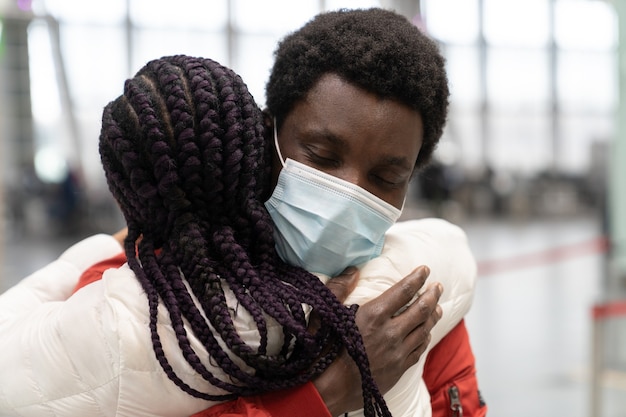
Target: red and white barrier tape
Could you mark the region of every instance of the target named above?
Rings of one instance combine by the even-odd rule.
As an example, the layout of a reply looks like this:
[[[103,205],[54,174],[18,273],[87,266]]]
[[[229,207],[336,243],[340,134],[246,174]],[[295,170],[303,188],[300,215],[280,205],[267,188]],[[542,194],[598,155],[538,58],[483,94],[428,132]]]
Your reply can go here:
[[[592,316],[594,320],[598,320],[626,315],[626,300],[621,300],[617,301],[612,301],[601,304],[595,305],[592,310]]]
[[[603,253],[607,251],[609,247],[609,240],[605,237],[598,237],[585,241],[532,253],[502,259],[478,261],[478,271],[479,277],[514,270],[547,264],[585,255]]]

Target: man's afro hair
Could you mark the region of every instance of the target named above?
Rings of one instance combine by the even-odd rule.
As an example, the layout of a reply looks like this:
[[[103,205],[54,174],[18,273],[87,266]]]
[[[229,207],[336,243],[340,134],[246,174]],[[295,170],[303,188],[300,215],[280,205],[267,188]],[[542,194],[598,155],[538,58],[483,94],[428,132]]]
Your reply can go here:
[[[334,73],[357,86],[382,98],[396,100],[419,112],[424,123],[424,135],[422,147],[416,162],[417,167],[423,166],[430,158],[442,134],[447,116],[449,92],[444,59],[440,52],[437,44],[403,16],[387,9],[374,8],[366,9],[340,10],[319,14],[300,29],[286,36],[279,44],[275,54],[275,62],[266,88],[267,110],[280,124],[298,101],[302,100],[323,74]]]

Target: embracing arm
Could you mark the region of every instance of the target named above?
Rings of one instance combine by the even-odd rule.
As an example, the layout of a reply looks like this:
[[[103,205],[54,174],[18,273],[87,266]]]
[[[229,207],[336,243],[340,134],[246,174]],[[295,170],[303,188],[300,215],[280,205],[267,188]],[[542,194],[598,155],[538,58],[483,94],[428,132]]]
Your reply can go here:
[[[74,287],[78,281],[81,274],[91,266],[120,252],[120,247],[118,241],[109,235],[100,234],[85,239],[75,244],[62,253],[59,258],[22,280],[16,285],[0,295],[0,333],[14,321],[45,303],[65,300],[72,294]]]
[[[356,315],[357,323],[362,333],[374,378],[383,392],[390,388],[408,368],[414,364],[424,352],[430,339],[430,331],[441,316],[441,310],[437,303],[443,290],[440,285],[430,285],[413,305],[398,315],[394,313],[407,303],[422,287],[428,275],[428,268],[419,268],[378,297],[360,307]],[[248,397],[217,405],[194,415],[194,417],[234,416],[261,417],[290,417],[294,415],[294,406],[301,417],[326,417],[361,408],[362,396],[358,369],[344,351],[324,373],[314,381],[292,389],[252,397]],[[328,282],[329,289],[342,301],[355,287],[358,277],[357,270],[353,268]],[[83,277],[92,273],[101,274],[94,265]],[[123,264],[123,257],[117,257],[119,265]]]
[[[23,280],[0,296],[0,370],[0,415],[45,415],[46,402],[65,395],[72,390],[83,391],[92,381],[77,376],[75,372],[75,359],[69,352],[68,347],[99,350],[103,348],[82,331],[93,328],[90,316],[80,313],[79,300],[67,301],[82,272],[94,263],[120,251],[119,244],[108,235],[97,235],[86,239],[74,245],[63,253],[59,258]],[[82,409],[87,413],[93,409]]]
[[[362,333],[373,376],[383,393],[394,385],[403,373],[418,360],[425,350],[430,339],[430,331],[441,316],[441,309],[437,304],[442,292],[441,285],[429,285],[413,305],[399,314],[394,314],[409,302],[422,287],[429,273],[428,269],[422,267],[413,271],[378,297],[360,307],[356,316],[357,323]],[[362,394],[358,369],[345,351],[314,381],[293,389],[251,397],[241,398],[237,400],[217,405],[194,415],[198,417],[228,416],[267,417],[293,416],[295,406],[299,415],[305,417],[321,417],[339,414],[362,408]],[[340,300],[344,300],[354,288],[358,279],[357,269],[351,267],[343,274],[329,281],[328,286]],[[84,274],[81,280],[94,274],[100,276],[103,270],[95,265]],[[115,267],[124,262],[123,257],[118,256],[102,263]],[[119,242],[124,239],[124,230],[115,235]]]

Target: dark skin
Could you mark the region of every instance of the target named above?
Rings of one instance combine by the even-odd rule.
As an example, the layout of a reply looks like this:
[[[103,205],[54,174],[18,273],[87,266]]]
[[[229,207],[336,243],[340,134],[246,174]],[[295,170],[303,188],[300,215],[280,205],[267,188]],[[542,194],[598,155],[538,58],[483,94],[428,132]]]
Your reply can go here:
[[[283,158],[293,159],[358,185],[398,208],[402,207],[422,141],[423,131],[421,116],[415,111],[393,100],[383,100],[332,75],[322,78],[310,91],[303,101],[297,103],[287,116],[277,135]],[[428,346],[431,329],[441,317],[441,308],[437,304],[443,290],[441,284],[424,285],[430,271],[426,266],[420,266],[384,293],[359,308],[356,315],[356,322],[362,335],[373,376],[380,390],[385,393],[395,384],[406,370],[417,362]],[[362,394],[359,370],[345,350],[313,383],[333,416],[362,408]],[[344,273],[330,280],[327,286],[340,301],[344,301],[357,284],[359,271],[355,268],[348,268]],[[278,177],[282,165],[276,155],[273,168],[274,180]],[[407,309],[396,315],[419,291],[421,295]],[[114,235],[122,245],[126,229]],[[272,127],[270,117],[267,126]]]
[[[327,74],[320,79],[300,102],[288,113],[278,131],[278,141],[283,159],[290,158],[357,185],[398,208],[402,207],[422,142],[423,130],[421,115],[411,108],[393,100],[382,99],[347,82],[337,75]],[[421,266],[380,296],[360,307],[356,316],[356,322],[363,337],[373,376],[382,392],[388,391],[408,368],[417,362],[429,343],[431,329],[441,317],[441,309],[437,304],[442,292],[441,284],[433,284],[426,287],[417,301],[399,315],[395,315],[398,310],[409,302],[422,287],[429,273],[428,267]],[[362,408],[361,384],[358,369],[345,351],[323,374],[313,381],[332,416]],[[354,268],[329,281],[328,286],[341,301],[345,300],[356,284],[357,277]],[[276,153],[273,168],[274,184],[278,177],[282,165]]]
[[[278,132],[278,140],[283,159],[290,158],[357,185],[398,208],[402,206],[422,143],[423,126],[420,114],[409,107],[392,100],[380,98],[348,83],[334,74],[324,76],[288,114]],[[282,166],[276,157],[273,165],[275,182]]]
[[[361,333],[370,362],[370,370],[380,390],[384,393],[393,387],[406,370],[417,362],[426,349],[430,341],[430,332],[442,315],[441,308],[437,303],[443,291],[441,284],[432,284],[423,287],[430,271],[426,266],[420,266],[392,287],[376,298],[360,307],[356,315],[356,323]],[[325,372],[313,381],[331,415],[337,416],[363,407],[360,374],[353,360],[344,352],[327,368]],[[327,285],[341,301],[345,300],[356,284],[359,273],[352,270],[330,280]],[[399,309],[407,304],[420,289],[424,290],[417,300],[401,314],[394,316]]]

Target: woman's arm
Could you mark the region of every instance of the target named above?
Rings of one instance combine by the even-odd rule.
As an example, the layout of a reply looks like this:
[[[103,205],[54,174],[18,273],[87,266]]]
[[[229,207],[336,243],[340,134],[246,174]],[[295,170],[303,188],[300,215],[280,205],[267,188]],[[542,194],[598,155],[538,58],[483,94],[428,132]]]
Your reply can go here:
[[[357,324],[361,330],[370,361],[371,372],[383,393],[394,385],[407,368],[413,365],[423,353],[430,339],[430,331],[441,316],[441,310],[437,303],[442,292],[441,285],[432,285],[407,309],[398,315],[394,315],[401,307],[408,303],[421,288],[428,275],[428,269],[419,268],[378,297],[360,307],[356,315]],[[293,405],[300,407],[306,403],[306,416],[318,417],[333,416],[362,407],[362,393],[358,368],[344,351],[324,373],[311,383],[285,391],[244,398],[215,406],[195,415],[197,417],[227,416],[256,417],[266,416],[279,417],[293,417]],[[353,289],[358,279],[356,268],[351,268],[341,275],[330,280],[327,285],[340,300],[344,300]],[[95,264],[82,275],[92,281],[94,272],[100,275],[103,271]],[[115,267],[111,262],[125,263],[122,255],[105,262],[109,267]],[[301,407],[299,415],[304,416],[303,412]]]
[[[360,307],[356,315],[356,320],[363,337],[373,376],[383,393],[394,385],[407,368],[416,363],[425,350],[430,340],[430,331],[441,316],[441,309],[437,304],[442,292],[441,285],[430,285],[414,303],[400,314],[396,315],[397,311],[408,303],[422,287],[429,273],[428,269],[423,267],[415,270],[381,295]],[[293,416],[293,404],[300,406],[304,403],[311,416],[339,415],[362,407],[362,392],[359,370],[347,353],[343,352],[324,373],[311,383],[289,390],[245,398],[218,405],[198,414],[204,417],[219,415],[255,417],[260,416]],[[354,288],[358,280],[357,268],[350,268],[343,274],[330,280],[327,285],[342,302]],[[83,274],[82,283],[85,277],[92,282],[94,273],[100,275],[103,271],[98,265],[94,265]],[[117,266],[111,263],[124,264],[124,256],[118,256],[99,265]],[[124,230],[113,236],[119,241],[123,241]]]
[[[98,320],[94,315],[86,314],[80,299],[67,302],[82,272],[91,265],[120,251],[119,244],[108,235],[96,235],[79,242],[68,249],[56,260],[21,281],[0,296],[0,370],[0,415],[39,415],[50,413],[47,403],[71,405],[74,415],[91,415],[97,404],[89,399],[88,389],[96,386],[101,390],[106,389],[100,381],[111,380],[115,370],[110,367],[101,367],[108,372],[99,373],[105,377],[98,381],[84,377],[75,367],[78,357],[71,353],[77,351],[89,352],[90,358],[107,357],[106,349],[93,334],[93,330],[98,328]]]
[[[120,245],[109,235],[100,234],[89,237],[75,244],[63,252],[59,258],[22,280],[16,285],[0,295],[0,329],[22,314],[28,313],[41,304],[52,301],[63,301],[70,296],[82,273],[96,263],[115,255],[120,252]]]

